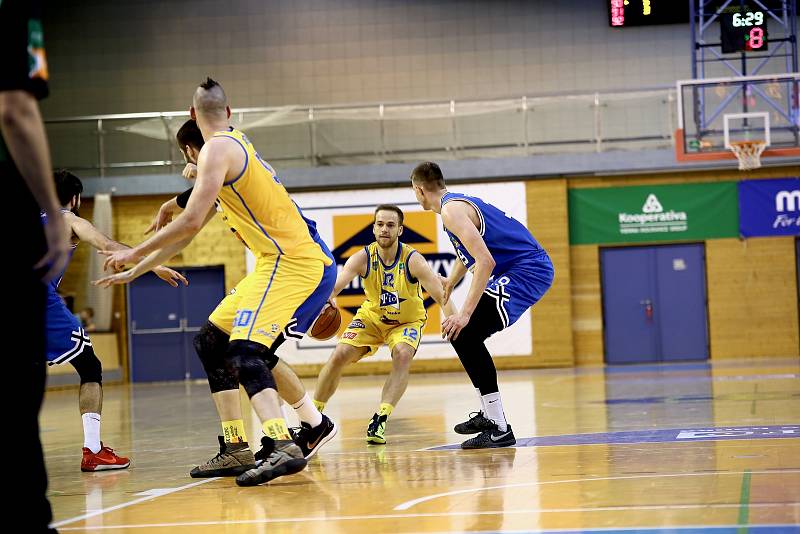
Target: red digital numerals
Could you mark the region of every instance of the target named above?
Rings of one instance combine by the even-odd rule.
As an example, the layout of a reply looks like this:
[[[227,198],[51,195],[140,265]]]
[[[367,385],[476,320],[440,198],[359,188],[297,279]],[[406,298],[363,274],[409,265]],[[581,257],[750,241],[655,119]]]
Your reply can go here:
[[[625,18],[624,15],[624,0],[610,0],[611,16],[611,26],[623,26]]]

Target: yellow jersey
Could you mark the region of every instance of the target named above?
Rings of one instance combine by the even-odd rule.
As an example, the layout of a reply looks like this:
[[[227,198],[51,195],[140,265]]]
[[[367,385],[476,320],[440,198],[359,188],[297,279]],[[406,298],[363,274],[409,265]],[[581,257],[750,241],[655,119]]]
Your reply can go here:
[[[227,222],[254,254],[263,256],[284,255],[297,258],[321,259],[327,267],[334,260],[325,253],[314,222],[306,219],[277,177],[272,167],[260,157],[244,133],[232,128],[227,131],[215,132],[213,138],[224,137],[238,144],[244,152],[245,162],[241,172],[234,178],[225,182],[218,198],[220,207],[227,218]]]
[[[411,276],[408,266],[408,259],[418,251],[404,243],[398,243],[398,252],[391,266],[384,264],[378,253],[378,244],[374,242],[365,248],[368,256],[367,270],[363,280],[363,287],[367,298],[361,306],[360,311],[367,312],[371,318],[386,325],[393,325],[409,323],[417,321],[426,321],[427,317],[419,281]]]

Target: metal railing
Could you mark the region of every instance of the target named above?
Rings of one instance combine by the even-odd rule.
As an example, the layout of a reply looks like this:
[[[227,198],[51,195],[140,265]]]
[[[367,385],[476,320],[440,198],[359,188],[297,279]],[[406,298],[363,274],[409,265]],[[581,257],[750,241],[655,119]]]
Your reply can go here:
[[[424,158],[451,159],[516,156],[540,154],[672,147],[676,120],[674,87],[624,91],[528,96],[516,98],[473,101],[448,101],[336,106],[290,106],[234,109],[232,124],[246,133],[265,159],[284,167],[306,167],[416,161]],[[54,165],[101,176],[177,173],[184,163],[175,141],[175,134],[188,116],[188,112],[162,112],[84,116],[45,120],[53,157]]]

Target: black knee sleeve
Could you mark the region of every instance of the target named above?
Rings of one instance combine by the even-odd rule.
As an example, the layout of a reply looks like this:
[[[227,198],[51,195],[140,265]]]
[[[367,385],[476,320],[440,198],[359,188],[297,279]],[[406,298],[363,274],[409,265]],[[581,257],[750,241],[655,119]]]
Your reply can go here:
[[[277,348],[285,341],[285,337],[282,332],[275,340],[270,348],[266,350],[263,358],[265,363],[270,370],[273,370],[279,362],[279,358],[276,354]]]
[[[269,349],[261,344],[245,340],[234,340],[229,344],[226,356],[226,362],[231,373],[238,378],[238,382],[244,387],[250,397],[266,389],[278,389],[271,371],[264,360]]]
[[[79,374],[81,384],[88,383],[97,383],[102,384],[102,366],[100,361],[94,353],[92,346],[86,346],[80,354],[69,361]]]
[[[229,335],[209,322],[203,326],[194,339],[194,347],[207,375],[211,393],[235,389],[238,389],[238,382],[235,377],[226,366],[225,357],[229,342]]]

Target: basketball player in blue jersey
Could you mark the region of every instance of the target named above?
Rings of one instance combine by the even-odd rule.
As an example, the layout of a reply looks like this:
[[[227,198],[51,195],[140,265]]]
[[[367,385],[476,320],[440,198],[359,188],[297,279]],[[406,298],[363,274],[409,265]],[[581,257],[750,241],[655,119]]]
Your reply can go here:
[[[67,308],[57,289],[63,277],[63,272],[48,284],[47,306],[46,310],[47,356],[49,366],[69,362],[76,370],[80,376],[79,404],[84,430],[84,444],[81,465],[81,471],[94,471],[127,468],[130,463],[128,458],[121,457],[100,441],[100,425],[102,402],[102,364],[95,354],[90,340],[77,318]],[[66,171],[57,171],[55,175],[57,195],[62,206],[61,211],[72,245],[71,255],[81,240],[100,250],[120,250],[128,247],[109,238],[96,229],[90,222],[78,216],[83,188],[81,181],[74,175]],[[166,267],[156,267],[153,272],[172,286],[177,287],[179,281],[185,284],[186,280],[182,275]],[[43,224],[48,224],[47,217],[42,213]]]
[[[479,434],[460,444],[465,449],[513,446],[516,442],[511,426],[506,421],[499,392],[496,368],[484,342],[487,338],[514,323],[526,310],[539,301],[552,284],[554,271],[550,258],[524,225],[494,206],[475,197],[448,192],[440,167],[429,161],[416,166],[411,175],[411,182],[417,199],[423,208],[440,214],[445,229],[460,260],[444,284],[446,298],[468,270],[472,272],[472,281],[465,301],[459,312],[445,319],[442,325],[443,336],[450,340],[481,400],[481,409],[467,421],[456,425],[454,430],[460,434]]]

